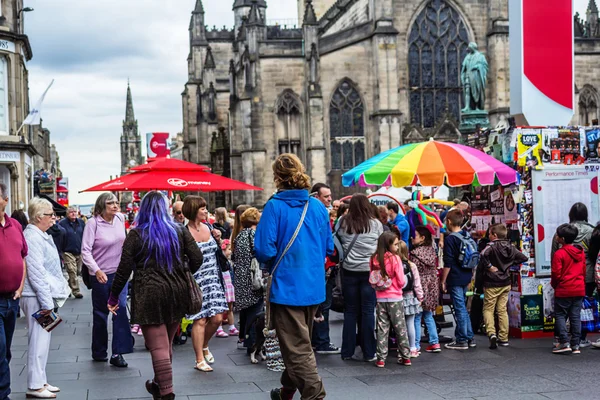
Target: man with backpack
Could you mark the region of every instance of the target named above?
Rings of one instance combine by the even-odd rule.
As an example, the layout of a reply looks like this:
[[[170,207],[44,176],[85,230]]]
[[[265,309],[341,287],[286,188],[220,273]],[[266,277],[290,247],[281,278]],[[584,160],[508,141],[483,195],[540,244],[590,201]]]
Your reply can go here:
[[[466,350],[470,347],[476,347],[474,335],[466,305],[466,294],[479,260],[479,256],[476,243],[466,231],[462,230],[464,215],[461,210],[452,210],[447,214],[446,221],[447,230],[449,233],[445,239],[443,256],[444,266],[441,282],[443,291],[450,293],[452,300],[456,319],[455,340],[445,345],[446,349]]]

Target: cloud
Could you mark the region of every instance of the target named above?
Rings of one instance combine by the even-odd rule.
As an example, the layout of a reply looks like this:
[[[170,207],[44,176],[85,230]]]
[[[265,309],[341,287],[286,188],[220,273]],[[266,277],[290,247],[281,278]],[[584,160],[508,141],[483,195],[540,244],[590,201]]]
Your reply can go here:
[[[32,45],[34,57],[28,65],[30,82],[30,103],[34,104],[53,78],[55,83],[47,95],[42,111],[43,125],[51,130],[51,141],[57,146],[64,176],[70,178],[70,201],[75,204],[93,203],[98,193],[77,194],[77,192],[102,182],[120,173],[120,138],[125,111],[127,79],[131,81],[135,115],[138,120],[140,133],[145,143],[145,132],[180,132],[182,128],[181,93],[187,80],[187,58],[189,51],[188,25],[196,0],[101,0],[95,1],[51,0],[25,0],[25,5],[34,8],[34,12],[24,13],[24,24]],[[232,9],[233,1],[204,0],[205,23],[210,26],[232,26],[234,21]],[[295,0],[270,0],[267,18],[296,18]]]

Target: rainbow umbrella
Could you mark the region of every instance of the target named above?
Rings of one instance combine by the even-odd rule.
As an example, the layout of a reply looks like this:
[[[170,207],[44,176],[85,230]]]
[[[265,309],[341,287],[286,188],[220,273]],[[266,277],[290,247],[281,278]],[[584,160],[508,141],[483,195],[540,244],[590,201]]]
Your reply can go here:
[[[481,185],[493,185],[497,179],[500,184],[507,185],[517,182],[517,172],[494,158],[476,149],[462,145],[453,143],[439,142],[432,139],[427,142],[409,144],[395,148],[380,154],[364,162],[341,176],[344,187],[359,185],[363,186],[376,185],[400,187],[411,186],[418,184],[425,186],[440,186],[445,183],[449,186],[458,186],[467,185],[477,182]]]

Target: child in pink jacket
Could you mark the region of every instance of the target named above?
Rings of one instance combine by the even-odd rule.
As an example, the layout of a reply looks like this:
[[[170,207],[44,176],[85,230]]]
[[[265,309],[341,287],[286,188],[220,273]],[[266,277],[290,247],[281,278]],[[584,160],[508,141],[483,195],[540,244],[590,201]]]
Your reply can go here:
[[[421,339],[416,337],[415,326],[414,321],[417,314],[422,312],[421,302],[424,300],[424,294],[417,266],[413,263],[409,261],[409,253],[407,244],[400,240],[399,247],[399,254],[403,264],[403,271],[406,278],[406,283],[403,289],[403,295],[404,313],[408,330],[408,336],[410,348],[410,358],[417,358],[421,353],[417,350],[416,341]]]
[[[398,363],[407,366],[411,366],[410,349],[404,312],[403,297],[403,288],[406,284],[406,279],[403,269],[403,264],[398,254],[398,247],[401,242],[393,232],[384,232],[379,239],[376,253],[371,258],[370,266],[371,270],[370,282],[376,291],[377,302],[376,313],[376,325],[377,346],[376,351],[377,357],[376,366],[383,369],[388,353],[388,344],[390,328],[392,326],[396,333],[398,346]]]

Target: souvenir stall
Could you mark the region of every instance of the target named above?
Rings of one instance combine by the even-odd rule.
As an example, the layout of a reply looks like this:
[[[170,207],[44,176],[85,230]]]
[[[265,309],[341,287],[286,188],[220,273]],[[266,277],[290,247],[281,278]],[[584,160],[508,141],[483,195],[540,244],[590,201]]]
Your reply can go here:
[[[595,224],[600,218],[600,202],[598,196],[598,172],[600,168],[598,147],[599,129],[595,127],[523,127],[512,129],[500,136],[502,142],[506,143],[503,156],[507,158],[512,154],[512,161],[521,175],[521,182],[512,195],[518,211],[518,228],[521,249],[530,259],[520,267],[512,271],[512,285],[509,300],[509,316],[511,336],[525,338],[553,336],[554,327],[553,292],[550,282],[552,240],[557,227],[569,221],[568,213],[573,203],[582,202],[588,207],[589,222]],[[505,203],[505,213],[507,209],[508,199]]]

